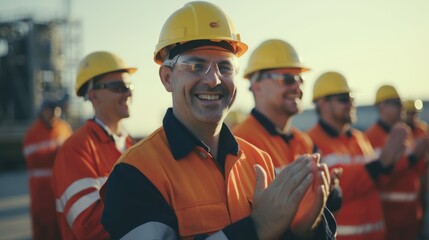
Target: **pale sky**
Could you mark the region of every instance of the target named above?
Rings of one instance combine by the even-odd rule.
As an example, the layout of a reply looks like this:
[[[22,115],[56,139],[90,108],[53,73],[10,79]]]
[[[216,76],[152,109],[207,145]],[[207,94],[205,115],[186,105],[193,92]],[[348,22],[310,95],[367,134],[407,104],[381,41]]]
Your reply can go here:
[[[305,65],[313,70],[303,75],[305,80],[303,104],[305,108],[312,107],[311,98],[314,80],[323,72],[332,70],[340,72],[345,76],[354,92],[357,104],[371,104],[374,100],[376,89],[383,84],[393,84],[404,98],[429,98],[429,0],[423,0],[271,0],[210,0],[222,8],[231,17],[244,42],[248,44],[250,50],[240,59],[241,71],[246,67],[250,54],[262,41],[272,38],[279,38],[292,44]],[[158,67],[153,61],[153,53],[162,26],[171,13],[183,6],[188,0],[71,0],[70,9],[71,18],[82,22],[82,57],[91,52],[101,50],[111,51],[119,55],[129,64],[140,68],[133,77],[136,88],[133,93],[132,116],[124,122],[126,128],[133,136],[146,135],[159,127],[167,107],[171,106],[171,96],[164,89],[159,80]],[[45,0],[0,0],[0,16],[30,13],[37,17],[60,17],[65,11],[65,1]],[[253,106],[253,99],[248,89],[248,83],[240,75],[237,79],[238,89],[238,96],[233,109],[238,109],[248,112]]]

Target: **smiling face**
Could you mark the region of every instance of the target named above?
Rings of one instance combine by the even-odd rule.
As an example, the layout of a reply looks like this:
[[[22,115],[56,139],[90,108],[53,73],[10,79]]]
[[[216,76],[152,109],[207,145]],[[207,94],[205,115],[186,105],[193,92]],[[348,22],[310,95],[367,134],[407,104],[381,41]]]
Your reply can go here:
[[[97,86],[109,86],[107,87],[91,90],[88,94],[89,98],[93,104],[94,109],[96,117],[102,120],[105,124],[112,123],[118,123],[121,119],[130,117],[129,108],[131,101],[132,94],[131,90],[124,90],[123,86],[129,86],[131,82],[129,73],[125,72],[114,72],[110,73],[107,73],[94,83],[94,87],[97,88]],[[114,90],[109,88],[114,87]],[[115,82],[115,84],[111,83]]]
[[[282,69],[275,69],[261,72],[261,75],[257,81],[253,83],[251,88],[254,94],[256,103],[256,108],[260,111],[272,117],[277,116],[290,117],[298,113],[301,108],[301,101],[303,93],[302,91],[303,79],[298,75],[299,71],[296,69],[284,68]]]
[[[236,93],[235,75],[237,67],[237,60],[234,54],[228,52],[221,48],[210,46],[194,49],[180,54],[175,61],[174,66],[162,66],[160,69],[160,77],[166,90],[172,93],[174,115],[186,125],[201,124],[212,124],[217,125],[222,123],[235,99]]]

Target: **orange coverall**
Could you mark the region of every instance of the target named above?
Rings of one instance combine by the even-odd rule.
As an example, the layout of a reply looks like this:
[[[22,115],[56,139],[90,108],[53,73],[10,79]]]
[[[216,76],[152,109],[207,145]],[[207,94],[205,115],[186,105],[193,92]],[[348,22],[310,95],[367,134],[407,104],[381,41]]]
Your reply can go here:
[[[408,156],[404,156],[399,161],[392,174],[389,176],[387,184],[380,185],[380,193],[385,217],[386,227],[386,240],[416,239],[421,228],[422,216],[422,206],[419,198],[420,180],[420,176],[424,174],[426,168],[424,161],[408,158]],[[385,144],[390,130],[386,125],[379,121],[366,130],[366,134],[370,140],[376,152],[380,152]],[[408,139],[411,149],[413,144],[412,136],[409,136]],[[408,166],[405,170],[402,166]],[[412,150],[408,149],[409,153]]]
[[[113,138],[99,125],[93,120],[89,120],[66,141],[57,156],[53,172],[53,183],[56,202],[57,215],[63,240],[70,239],[109,239],[108,234],[104,230],[101,224],[101,217],[103,209],[103,204],[99,196],[99,190],[106,180],[113,166],[122,153],[116,148]],[[133,140],[128,136],[126,143],[127,148],[133,144]]]
[[[27,165],[29,177],[31,208],[32,232],[34,240],[49,240],[60,239],[60,234],[58,224],[56,219],[55,200],[51,185],[51,179],[52,169],[57,151],[65,140],[72,134],[72,130],[70,126],[66,121],[59,119],[54,121],[51,127],[42,118],[38,118],[29,128],[24,138],[23,145],[23,152]]]
[[[341,209],[334,213],[337,223],[337,239],[342,240],[353,240],[384,239],[385,233],[384,222],[381,203],[375,181],[376,175],[372,175],[369,166],[376,166],[378,161],[371,161],[376,158],[373,149],[369,141],[363,133],[356,129],[351,129],[344,135],[340,135],[332,128],[320,120],[308,133],[315,144],[321,152],[321,162],[327,164],[330,169],[338,167],[343,168],[343,172],[340,181],[340,185],[343,192],[343,200]]]
[[[293,127],[288,135],[284,134],[277,130],[273,124],[268,122],[269,120],[262,116],[260,112],[255,114],[263,121],[259,122],[253,111],[244,121],[233,128],[234,135],[240,137],[253,144],[259,148],[265,151],[271,156],[273,163],[276,168],[280,168],[289,164],[299,156],[305,154],[310,154],[314,152],[314,147],[313,143],[308,135]]]

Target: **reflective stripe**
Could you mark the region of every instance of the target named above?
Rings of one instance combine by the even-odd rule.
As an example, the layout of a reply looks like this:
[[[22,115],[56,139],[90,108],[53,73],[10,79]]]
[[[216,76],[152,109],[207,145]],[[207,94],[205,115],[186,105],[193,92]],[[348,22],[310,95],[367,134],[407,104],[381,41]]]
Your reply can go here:
[[[80,199],[73,204],[68,213],[66,218],[68,223],[70,227],[72,227],[75,220],[79,215],[95,202],[100,199],[99,192],[98,190],[81,197]]]
[[[37,169],[30,169],[28,172],[30,177],[36,178],[39,177],[50,177],[52,175],[52,171],[51,169],[47,169],[39,168]]]
[[[97,179],[93,178],[88,178],[80,179],[74,182],[70,185],[59,199],[56,199],[56,208],[57,212],[63,212],[68,201],[70,199],[75,195],[83,190],[90,188],[96,188],[98,191],[107,179],[107,177],[101,177]]]
[[[53,140],[48,140],[37,143],[31,144],[27,146],[24,147],[23,152],[25,157],[38,151],[50,149],[54,149],[61,145],[62,143],[63,142],[59,139],[51,139]]]
[[[219,231],[219,232],[214,233],[216,234],[210,235],[210,236],[205,239],[207,240],[228,240],[228,239],[224,233],[223,231]]]
[[[375,156],[377,158],[379,158],[380,157],[382,152],[382,148],[378,147],[379,148],[374,148]]]
[[[337,231],[338,235],[353,235],[364,234],[368,233],[375,232],[382,230],[384,226],[384,222],[383,221],[379,221],[379,222],[367,224],[351,226],[343,225],[338,225],[337,227]]]
[[[417,200],[418,194],[416,193],[398,192],[384,192],[380,193],[380,198],[385,201],[400,202],[412,202]]]
[[[165,224],[158,222],[148,222],[146,223],[141,225],[135,228],[122,237],[121,240],[130,240],[139,239],[143,240],[148,239],[155,239],[174,240],[178,239],[177,236],[175,232],[172,228]]]
[[[368,162],[371,160],[371,156],[360,155],[352,157],[348,154],[337,154],[333,153],[322,157],[321,162],[327,164],[328,167],[331,166],[339,164],[345,164],[347,165],[352,164],[361,163],[363,164]]]

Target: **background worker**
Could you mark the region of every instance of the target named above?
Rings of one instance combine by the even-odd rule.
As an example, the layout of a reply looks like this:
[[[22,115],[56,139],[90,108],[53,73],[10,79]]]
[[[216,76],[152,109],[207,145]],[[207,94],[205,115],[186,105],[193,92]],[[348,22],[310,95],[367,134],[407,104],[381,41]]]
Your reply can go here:
[[[406,151],[401,159],[397,164],[389,179],[388,183],[381,186],[380,192],[386,223],[386,239],[390,240],[411,239],[416,239],[421,229],[422,217],[423,212],[421,202],[419,197],[420,183],[420,177],[426,172],[425,162],[421,159],[424,157],[428,147],[428,135],[414,141],[410,130],[407,139]],[[384,147],[392,128],[397,124],[405,125],[402,121],[404,116],[403,105],[398,93],[394,87],[390,85],[383,85],[377,90],[375,103],[379,112],[379,120],[366,130],[366,134],[371,142],[376,152],[380,152]]]
[[[319,119],[318,123],[307,132],[317,146],[322,155],[321,161],[327,164],[329,168],[341,167],[343,171],[341,178],[340,185],[343,192],[342,208],[334,214],[337,222],[337,239],[357,240],[376,239],[384,239],[384,223],[380,199],[376,187],[376,183],[381,173],[387,173],[389,168],[398,158],[405,148],[403,143],[407,132],[404,128],[396,128],[393,132],[394,138],[390,138],[385,150],[377,161],[374,152],[369,141],[363,133],[352,127],[355,116],[355,108],[351,91],[344,76],[337,72],[326,72],[318,77],[313,87],[313,99]]]
[[[279,170],[292,162],[299,156],[305,154],[310,154],[315,152],[315,147],[309,136],[305,133],[292,126],[292,117],[301,111],[301,101],[303,94],[302,89],[303,81],[301,74],[309,70],[309,68],[303,66],[294,48],[287,42],[277,39],[271,39],[263,42],[255,49],[250,57],[248,65],[244,72],[244,78],[249,79],[250,83],[250,89],[254,97],[255,105],[246,119],[232,129],[235,135],[248,141],[266,152],[271,156],[274,166]],[[328,201],[328,207],[332,210],[337,210],[340,206],[340,202],[338,187],[334,194],[329,197],[336,195],[336,200],[330,207]]]
[[[412,132],[414,141],[429,135],[429,128],[427,123],[420,119],[419,113],[423,110],[423,102],[419,99],[416,100],[406,100],[404,103],[404,107],[406,112],[406,116],[405,121],[410,127]],[[426,175],[421,177],[421,196],[420,198],[422,203],[423,209],[423,220],[421,234],[421,239],[429,239],[429,195],[429,165],[426,161]]]
[[[67,140],[59,152],[56,159],[53,174],[53,184],[57,205],[58,218],[63,239],[108,239],[108,234],[103,229],[101,223],[101,217],[103,206],[99,196],[99,190],[111,171],[112,167],[122,152],[133,144],[133,140],[120,125],[121,120],[130,116],[129,109],[133,87],[130,76],[137,69],[128,66],[117,56],[113,53],[101,51],[89,54],[81,62],[77,73],[76,86],[76,94],[89,100],[94,108],[94,118],[90,119]]]
[[[44,98],[38,117],[26,132],[23,142],[23,152],[27,165],[29,178],[30,198],[30,212],[32,224],[32,239],[37,240],[55,240],[61,238],[59,228],[57,223],[55,205],[55,199],[51,184],[52,169],[57,151],[63,143],[72,133],[72,129],[67,121],[61,119],[62,107],[65,101],[52,96]]]
[[[167,110],[162,126],[122,155],[101,192],[105,205],[102,223],[113,239],[258,239],[279,239],[282,235],[289,239],[293,235],[304,238],[332,239],[335,226],[331,215],[322,215],[329,185],[329,178],[324,177],[327,173],[323,165],[317,166],[310,156],[301,157],[278,175],[274,180],[274,168],[268,154],[239,138],[234,137],[224,121],[235,99],[237,91],[235,80],[238,69],[238,57],[246,53],[247,45],[242,42],[229,17],[217,6],[210,2],[189,2],[170,16],[163,26],[155,52],[154,61],[160,65],[159,74],[164,88],[172,94],[172,107]],[[312,181],[315,187],[310,187]]]
[[[414,139],[416,139],[427,136],[429,132],[429,128],[427,123],[420,119],[419,114],[422,111],[423,107],[423,102],[419,99],[415,100],[406,100],[404,103],[404,108],[406,113],[405,117],[405,121],[406,123],[411,129]]]

